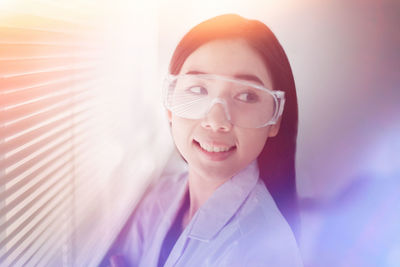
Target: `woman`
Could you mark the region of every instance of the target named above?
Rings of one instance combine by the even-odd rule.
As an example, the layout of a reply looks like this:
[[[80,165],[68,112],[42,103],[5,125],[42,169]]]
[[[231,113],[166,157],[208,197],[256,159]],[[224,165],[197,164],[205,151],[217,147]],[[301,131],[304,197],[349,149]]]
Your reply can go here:
[[[178,150],[188,165],[188,172],[170,177],[164,177],[147,194],[122,232],[110,253],[122,255],[126,265],[133,266],[302,266],[301,261],[293,232],[297,224],[297,213],[294,164],[297,132],[297,101],[293,76],[285,53],[274,35],[263,23],[228,14],[216,17],[199,24],[187,33],[177,46],[170,63],[170,75],[167,80],[165,91],[165,103],[173,137]]]

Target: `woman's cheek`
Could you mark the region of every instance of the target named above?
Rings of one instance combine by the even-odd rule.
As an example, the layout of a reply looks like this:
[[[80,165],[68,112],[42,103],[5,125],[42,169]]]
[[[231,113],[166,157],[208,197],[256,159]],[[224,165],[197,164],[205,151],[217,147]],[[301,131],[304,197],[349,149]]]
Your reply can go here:
[[[244,154],[248,156],[248,157],[257,158],[258,156],[261,152],[266,142],[268,137],[269,130],[268,126],[264,128],[256,129],[240,129],[237,134],[239,136],[237,136],[239,141],[240,151]]]
[[[191,120],[181,118],[174,116],[173,116],[171,121],[172,133],[175,144],[177,147],[182,156],[187,160],[188,155],[191,143],[191,138],[193,125],[193,121]]]

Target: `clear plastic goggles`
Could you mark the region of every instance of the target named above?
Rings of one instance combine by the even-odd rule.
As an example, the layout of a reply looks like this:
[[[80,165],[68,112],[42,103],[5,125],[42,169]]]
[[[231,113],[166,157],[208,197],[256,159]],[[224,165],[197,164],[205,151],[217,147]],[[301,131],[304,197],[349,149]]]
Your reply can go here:
[[[280,116],[282,115],[285,99],[283,91],[271,90],[259,85],[244,80],[211,74],[184,74],[182,75],[170,75],[166,78],[164,92],[164,100],[166,108],[171,111],[174,115],[184,118],[191,119],[200,119],[205,118],[212,107],[216,104],[221,104],[224,109],[226,117],[231,123],[237,126],[247,128],[260,128],[269,125],[275,124]]]

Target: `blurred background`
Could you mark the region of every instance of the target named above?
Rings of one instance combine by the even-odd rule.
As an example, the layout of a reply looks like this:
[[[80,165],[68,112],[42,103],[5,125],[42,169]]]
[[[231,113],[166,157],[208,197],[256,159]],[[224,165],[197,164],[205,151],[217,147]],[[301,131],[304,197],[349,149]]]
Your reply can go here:
[[[291,63],[297,87],[300,117],[296,169],[302,224],[299,242],[305,266],[400,266],[400,14],[400,2],[396,0],[330,0],[326,1],[308,0],[189,1],[177,0],[126,1],[0,0],[0,266],[94,266],[98,265],[148,185],[163,172],[183,168],[172,142],[161,96],[161,85],[174,49],[180,39],[191,27],[208,18],[225,13],[237,13],[245,17],[260,20],[270,27],[282,44]]]

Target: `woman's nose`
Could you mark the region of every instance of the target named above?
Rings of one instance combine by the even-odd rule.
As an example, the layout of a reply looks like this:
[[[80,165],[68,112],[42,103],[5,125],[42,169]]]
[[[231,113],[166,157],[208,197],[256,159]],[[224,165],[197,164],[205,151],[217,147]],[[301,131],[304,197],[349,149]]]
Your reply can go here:
[[[229,114],[224,103],[214,103],[206,115],[203,119],[201,123],[202,127],[213,130],[214,131],[222,131],[227,132],[231,130],[232,126],[232,125],[229,119]]]

